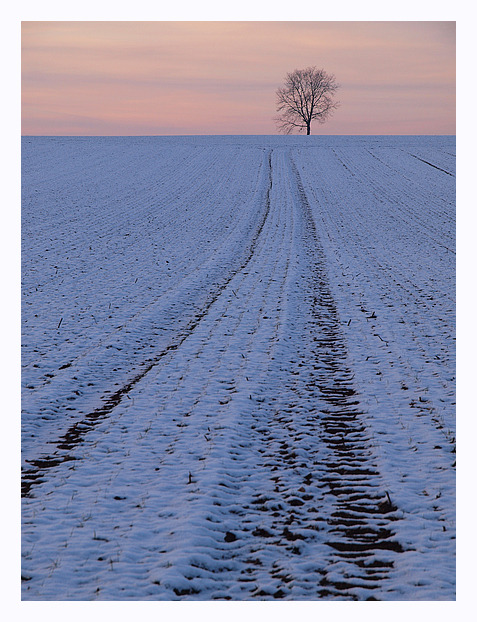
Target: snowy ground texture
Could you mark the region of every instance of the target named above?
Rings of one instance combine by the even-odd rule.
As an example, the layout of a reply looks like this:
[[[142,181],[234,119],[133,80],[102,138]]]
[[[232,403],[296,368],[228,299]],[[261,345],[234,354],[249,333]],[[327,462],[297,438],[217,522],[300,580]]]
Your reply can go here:
[[[455,600],[455,137],[221,137],[23,138],[22,151],[22,329],[22,598],[26,600],[375,600]]]

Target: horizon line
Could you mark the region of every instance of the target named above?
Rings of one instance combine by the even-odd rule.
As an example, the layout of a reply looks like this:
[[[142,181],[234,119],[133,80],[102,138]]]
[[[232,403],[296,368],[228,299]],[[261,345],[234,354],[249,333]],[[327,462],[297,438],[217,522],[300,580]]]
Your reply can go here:
[[[341,136],[352,137],[369,136],[456,136],[456,133],[452,134],[417,134],[414,133],[410,134],[312,134],[308,135],[304,134],[21,134],[20,138],[35,138],[39,137],[46,138],[123,138],[127,137],[136,138],[147,138],[158,137],[170,138],[179,137],[183,138],[188,137],[214,137],[229,136],[252,137],[258,136],[271,137],[303,137],[308,139],[310,137],[331,137]]]

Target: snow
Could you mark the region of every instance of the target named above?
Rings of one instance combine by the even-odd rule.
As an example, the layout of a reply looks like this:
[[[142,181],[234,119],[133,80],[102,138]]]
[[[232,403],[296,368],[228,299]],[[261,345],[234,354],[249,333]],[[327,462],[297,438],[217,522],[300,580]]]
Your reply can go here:
[[[22,600],[32,600],[455,600],[455,138],[443,136],[349,137],[199,136],[200,137],[22,138]]]

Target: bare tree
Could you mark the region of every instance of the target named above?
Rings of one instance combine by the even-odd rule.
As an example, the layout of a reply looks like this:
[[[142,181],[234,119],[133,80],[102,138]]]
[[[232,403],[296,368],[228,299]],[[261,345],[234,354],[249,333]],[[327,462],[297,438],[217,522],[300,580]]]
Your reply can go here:
[[[315,67],[309,67],[303,70],[296,70],[287,74],[284,87],[277,90],[277,110],[280,114],[274,118],[280,132],[290,135],[296,128],[300,133],[305,131],[308,136],[311,132],[311,122],[315,120],[323,124],[339,105],[339,102],[334,102],[333,97],[340,85],[336,83],[335,76]]]

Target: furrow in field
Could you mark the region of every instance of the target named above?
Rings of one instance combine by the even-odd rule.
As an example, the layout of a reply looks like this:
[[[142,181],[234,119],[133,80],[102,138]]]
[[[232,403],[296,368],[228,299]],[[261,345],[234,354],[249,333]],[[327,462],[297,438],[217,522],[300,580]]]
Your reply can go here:
[[[65,477],[62,493],[75,495],[67,507],[85,507],[78,484],[92,468],[97,474],[94,490],[97,500],[91,507],[91,526],[98,539],[104,531],[101,508],[113,501],[118,507],[114,529],[125,553],[114,557],[113,565],[120,569],[122,578],[118,583],[106,564],[98,579],[102,598],[127,596],[131,573],[140,573],[140,568],[131,565],[130,558],[138,547],[129,535],[156,523],[151,544],[144,542],[142,555],[149,580],[146,590],[158,597],[177,598],[198,593],[218,597],[243,597],[250,592],[244,569],[263,533],[260,528],[261,505],[256,505],[257,491],[269,477],[269,467],[256,468],[260,453],[257,435],[268,415],[271,384],[275,393],[273,366],[287,374],[287,359],[274,363],[271,350],[281,335],[283,350],[293,349],[283,325],[283,316],[290,313],[289,284],[292,256],[293,215],[287,202],[277,200],[275,187],[282,176],[276,175],[277,182],[272,186],[273,204],[250,261],[231,281],[194,331],[168,358],[129,392],[129,403],[121,405],[115,418],[102,423],[86,437],[83,447],[83,458],[70,473],[66,463],[58,467],[51,482],[43,484],[37,494],[45,494],[58,478]],[[67,551],[60,554],[62,572],[69,574],[78,562],[74,552],[84,551],[82,517],[76,517],[64,541]],[[235,562],[227,558],[234,538],[241,546],[248,542],[243,559]],[[238,519],[242,513],[248,514],[241,535],[237,535]],[[286,529],[283,543],[288,545],[293,536]],[[91,596],[96,588],[91,584],[84,589]],[[191,577],[200,578],[201,588],[197,589]],[[248,529],[247,520],[257,522],[253,529]],[[51,588],[46,585],[41,590],[46,595]],[[107,549],[112,550],[103,540],[97,540]],[[98,556],[107,561],[106,552]],[[135,586],[141,578],[134,576]]]
[[[389,153],[390,149],[369,149],[359,158],[354,157],[352,151],[334,148],[333,153],[342,169],[336,171],[342,180],[342,189],[354,203],[357,209],[356,217],[366,212],[369,220],[390,238],[392,234],[398,232],[398,236],[394,243],[399,242],[401,236],[406,235],[428,238],[431,243],[451,247],[453,239],[446,227],[453,214],[449,207],[452,203],[452,197],[447,184],[444,188],[447,192],[443,193],[440,185],[434,186],[429,184],[429,180],[423,174],[416,175],[416,167],[412,170],[404,170],[397,165],[393,168]],[[383,209],[383,205],[392,206],[392,210],[387,208]]]
[[[224,200],[232,205],[214,214],[206,207],[216,198],[209,188],[220,187],[236,166],[237,154],[225,154],[223,163],[217,162],[218,154],[201,154],[192,162],[183,162],[174,151],[170,158],[175,165],[174,175],[162,180],[163,159],[152,157],[145,167],[150,182],[146,184],[144,170],[135,171],[134,166],[140,167],[142,160],[116,160],[116,178],[111,179],[115,167],[110,172],[103,162],[98,162],[97,183],[92,180],[89,170],[81,171],[86,178],[86,185],[98,188],[89,201],[83,196],[85,192],[70,182],[67,188],[58,188],[65,198],[50,198],[33,186],[34,207],[24,209],[24,244],[34,247],[25,255],[23,295],[29,305],[30,290],[34,283],[34,305],[38,310],[35,316],[28,314],[28,325],[23,326],[26,334],[35,329],[35,322],[46,324],[43,305],[56,306],[57,322],[52,321],[52,336],[66,353],[84,345],[68,341],[72,329],[79,325],[86,345],[115,330],[137,311],[143,309],[145,301],[152,301],[171,288],[171,272],[181,278],[206,259],[223,243],[231,212],[236,208],[239,194],[253,201],[253,190],[237,188],[237,178],[233,180],[231,192]],[[56,242],[47,249],[54,257],[42,253],[41,246],[49,240],[29,225],[43,209],[49,216],[39,219],[48,226]],[[55,287],[49,288],[35,277],[36,271],[54,281]],[[36,349],[42,356],[42,342],[49,334],[37,335]],[[98,288],[98,279],[103,287],[102,295],[91,297],[90,292]],[[66,303],[73,303],[74,317],[68,318]],[[255,211],[255,206],[247,205],[244,216]],[[62,317],[61,332],[53,331]],[[87,201],[92,204],[89,212],[84,208]],[[24,371],[26,376],[32,372],[26,364]],[[190,244],[181,244],[185,234]],[[74,172],[67,168],[66,172],[74,179]],[[90,246],[85,248],[83,239],[88,239]],[[29,196],[24,196],[24,203],[28,205]],[[39,356],[29,355],[38,363]],[[25,353],[31,347],[27,341]],[[51,180],[47,187],[55,187]],[[170,166],[165,166],[168,175]]]
[[[47,433],[46,421],[54,421],[56,431],[59,417],[62,425],[79,420],[90,412],[106,409],[124,393],[123,389],[136,380],[184,336],[188,333],[234,273],[250,254],[265,216],[264,209],[268,175],[266,171],[267,156],[263,156],[263,164],[252,196],[242,215],[231,223],[230,232],[221,233],[222,239],[216,235],[214,250],[186,268],[185,275],[167,286],[161,295],[153,297],[149,302],[143,300],[143,305],[127,318],[121,318],[121,325],[111,329],[96,330],[93,334],[94,342],[88,346],[88,330],[79,317],[70,346],[76,356],[67,358],[68,343],[56,344],[62,355],[62,364],[54,368],[54,359],[45,361],[35,357],[39,344],[30,356],[24,352],[23,359],[26,366],[30,360],[36,360],[40,372],[51,366],[42,385],[33,384],[25,371],[24,378],[26,389],[23,401],[25,451],[31,435],[35,444],[46,441],[38,436]],[[208,227],[212,210],[198,228]],[[23,344],[31,348],[26,327]],[[47,358],[54,356],[57,350],[51,349]],[[135,305],[122,306],[134,310]],[[115,261],[121,261],[120,255]],[[228,224],[223,231],[228,231]]]
[[[263,383],[266,390],[255,413],[242,412],[240,432],[226,451],[232,460],[222,459],[222,477],[211,486],[214,509],[209,506],[210,538],[214,533],[215,542],[197,541],[197,551],[186,541],[187,551],[177,558],[177,550],[170,551],[170,566],[155,573],[155,579],[165,592],[178,597],[226,599],[241,597],[265,599],[362,598],[381,596],[396,553],[402,551],[390,524],[396,509],[384,492],[380,475],[374,462],[369,434],[363,423],[364,413],[358,410],[336,312],[327,284],[323,258],[304,195],[298,191],[296,173],[283,157],[278,160],[276,177],[281,181],[281,192],[271,198],[288,204],[288,219],[294,222],[293,276],[284,292],[295,305],[300,299],[300,312],[283,317],[282,338],[274,340],[268,368],[257,375],[269,377]],[[284,345],[290,345],[288,363],[282,358]],[[271,361],[281,357],[280,367],[274,370]],[[216,529],[223,534],[223,544],[218,546]],[[234,501],[239,493],[241,504]]]
[[[324,239],[333,240],[329,254],[335,257],[341,267],[336,266],[336,290],[345,295],[353,304],[347,308],[357,308],[361,317],[360,325],[364,324],[370,333],[374,329],[374,342],[392,343],[395,358],[416,360],[413,354],[410,358],[409,345],[420,351],[423,362],[433,360],[435,367],[442,370],[436,376],[445,390],[453,375],[455,356],[453,344],[455,327],[453,321],[454,300],[448,297],[450,288],[446,281],[453,272],[448,266],[453,263],[453,258],[445,258],[441,266],[435,262],[416,267],[423,259],[419,239],[408,237],[405,249],[399,255],[394,251],[391,262],[388,255],[373,253],[373,247],[387,248],[380,238],[380,225],[356,218],[357,211],[352,203],[347,204],[346,197],[341,196],[340,186],[335,184],[332,199],[326,201],[326,195],[319,196],[311,188],[310,193],[319,204],[316,213],[325,234]],[[369,244],[369,231],[374,226],[375,245]],[[349,311],[345,321],[352,322]]]
[[[335,151],[336,156],[347,171],[350,194],[361,184],[366,192],[361,191],[363,198],[367,195],[378,208],[374,212],[372,218],[385,230],[386,224],[391,218],[405,234],[407,225],[411,235],[428,237],[435,244],[442,245],[448,250],[455,253],[452,234],[446,227],[453,214],[449,207],[452,203],[452,197],[449,193],[448,185],[444,186],[446,193],[442,193],[442,186],[436,182],[435,186],[430,184],[428,178],[421,174],[417,175],[416,167],[410,171],[394,168],[382,161],[388,154],[382,155],[382,150],[367,151],[374,161],[368,161],[364,158],[349,157],[348,152],[343,150]],[[384,204],[390,204],[394,207],[393,211],[378,209]],[[370,209],[369,201],[364,200],[363,207]]]
[[[132,388],[172,351],[177,350],[192,333],[236,273],[223,274],[225,262],[236,250],[230,243],[226,250],[229,256],[224,257],[224,253],[217,252],[212,261],[202,270],[202,274],[207,270],[207,278],[215,277],[209,285],[209,291],[205,290],[206,300],[201,309],[195,308],[193,316],[186,324],[184,320],[187,316],[183,308],[173,314],[168,308],[162,310],[162,322],[173,326],[173,333],[167,346],[161,349],[155,345],[159,352],[144,362],[142,370],[113,392],[102,397],[103,404],[69,427],[59,439],[50,441],[55,447],[49,454],[26,460],[28,466],[23,469],[22,480],[22,495],[28,495],[32,485],[41,483],[45,470],[54,467],[63,462],[68,462],[73,459],[68,453],[83,441],[85,435],[112,412],[130,392]],[[238,257],[243,263],[237,270],[244,270],[253,256],[270,209],[269,193],[271,188],[265,184],[270,184],[270,154],[266,162],[265,182],[260,197],[265,207],[262,213],[262,219],[254,236],[247,246],[242,243],[240,250],[241,254],[235,254],[233,261],[235,265]],[[193,287],[200,294],[204,295],[200,281],[187,286],[187,295],[178,287],[175,293],[175,299],[172,306],[180,306],[182,300],[186,301],[186,306],[194,306],[195,298],[190,291]]]
[[[452,575],[453,556],[446,553],[455,547],[455,492],[452,485],[455,475],[455,322],[453,303],[448,294],[453,292],[446,281],[454,274],[452,257],[435,252],[436,261],[419,267],[421,240],[409,236],[401,253],[377,254],[372,249],[387,249],[379,224],[374,228],[372,245],[369,236],[375,222],[359,217],[358,198],[342,191],[340,183],[333,177],[333,193],[329,189],[332,183],[325,171],[319,183],[312,184],[313,172],[302,165],[300,169],[311,204],[315,221],[325,248],[331,289],[337,305],[354,375],[372,432],[379,467],[385,475],[386,487],[397,506],[405,513],[406,520],[396,523],[396,532],[403,546],[418,546],[419,553],[399,555],[399,570],[395,576],[406,577],[410,557],[421,568],[422,580],[418,589],[424,592],[434,583],[444,593],[452,593],[452,585],[445,581],[435,566],[422,560],[432,555],[437,565],[441,556],[449,565],[448,577]],[[426,506],[426,512],[419,514],[416,508]],[[399,237],[400,229],[396,229],[395,238]]]
[[[146,493],[141,502],[149,507],[149,501],[156,512],[161,509],[162,500],[158,507],[158,500],[169,499],[171,508],[180,500],[183,490],[188,494],[194,487],[188,485],[203,477],[207,480],[210,458],[202,465],[202,461],[216,444],[221,452],[223,430],[227,430],[227,422],[230,418],[235,427],[234,407],[228,403],[236,397],[244,398],[248,408],[253,407],[261,400],[261,388],[256,381],[256,372],[260,369],[261,349],[268,346],[270,338],[279,324],[279,310],[273,309],[282,286],[284,270],[283,262],[287,263],[286,240],[289,227],[279,210],[274,210],[266,220],[254,252],[247,263],[210,307],[209,311],[194,331],[170,356],[167,362],[138,383],[129,394],[131,402],[122,406],[127,410],[109,423],[101,425],[86,440],[86,453],[101,434],[100,445],[109,444],[121,453],[125,442],[131,442],[137,438],[128,423],[133,427],[140,425],[138,415],[149,404],[154,403],[158,409],[147,417],[149,422],[139,449],[151,448],[150,461],[142,472],[143,482],[142,491],[151,491],[151,500]],[[99,471],[102,484],[110,478],[113,482],[126,474],[120,466],[116,474],[111,475],[111,458]],[[124,467],[127,473],[135,471],[137,452],[133,444],[127,451]],[[68,489],[72,478],[76,478],[90,466],[83,462],[76,464],[74,473],[67,473]],[[120,443],[124,426],[128,428],[127,440]],[[154,465],[153,482],[148,479],[148,469]],[[61,477],[61,470],[66,471],[64,464],[54,476]],[[129,481],[126,486],[128,499],[130,495]],[[178,514],[179,526],[184,517]],[[186,478],[178,482],[177,476]],[[178,462],[183,470],[177,470]]]
[[[349,266],[363,254],[367,253],[366,267],[378,271],[387,271],[385,277],[394,281],[389,291],[392,296],[396,287],[406,290],[410,301],[417,298],[426,316],[433,317],[438,321],[442,305],[448,305],[449,311],[453,309],[454,300],[448,299],[449,291],[449,266],[454,260],[452,256],[441,258],[440,262],[435,262],[435,253],[414,230],[408,230],[400,218],[396,218],[393,209],[387,209],[384,216],[375,217],[376,212],[372,204],[363,196],[352,191],[353,181],[347,178],[336,184],[336,176],[330,177],[330,171],[324,171],[322,184],[317,185],[308,182],[308,187],[316,203],[322,204],[324,210],[332,209],[322,226],[326,227],[327,237],[331,240],[335,236],[347,242],[343,250],[347,253],[348,259],[345,270],[350,271]],[[448,221],[441,234],[452,228],[452,223]],[[393,244],[387,243],[392,231]],[[305,176],[311,179],[309,172],[304,172]],[[423,208],[416,206],[416,211]],[[450,211],[449,218],[453,217]]]
[[[245,308],[268,309],[254,332],[254,338],[235,367],[227,339],[221,338],[228,377],[220,360],[213,372],[222,379],[223,386],[214,388],[220,405],[213,413],[203,407],[211,386],[201,383],[201,391],[192,408],[180,401],[186,415],[179,420],[180,431],[167,447],[166,458],[157,462],[159,482],[155,493],[162,497],[174,489],[176,497],[161,514],[165,544],[161,565],[151,574],[159,598],[267,598],[365,597],[382,588],[392,563],[381,559],[383,552],[401,550],[382,515],[396,508],[388,505],[370,450],[369,440],[361,423],[351,423],[362,415],[347,398],[352,392],[348,370],[339,361],[345,354],[322,267],[315,260],[319,247],[310,222],[303,216],[303,197],[298,201],[295,181],[283,156],[277,159],[271,213],[263,239],[247,270],[252,272],[256,262],[261,271]],[[320,345],[336,366],[333,373],[311,346],[320,330],[328,336]],[[237,284],[238,274],[230,285],[229,302],[236,302],[250,284],[250,277]],[[277,318],[273,332],[264,320],[274,319],[273,303],[277,300],[275,283],[280,283],[279,308],[288,307],[288,313]],[[360,528],[339,530],[341,511],[355,512]],[[187,360],[177,362],[185,388],[191,384],[192,359],[188,353]],[[336,426],[349,435],[344,456],[336,448]],[[354,492],[347,498],[334,501],[339,483]],[[240,333],[240,323],[231,335],[239,343],[247,342]],[[338,398],[341,410],[331,414],[328,407]],[[290,304],[302,306],[299,314],[291,313]],[[274,228],[287,234],[285,238],[270,234]],[[285,215],[281,224],[277,219],[279,206]],[[359,552],[349,562],[348,548]],[[340,572],[352,582],[335,579]],[[282,251],[271,260],[271,248]],[[233,306],[221,317],[233,317]],[[257,342],[264,348],[258,361]],[[212,333],[206,340],[208,344],[216,342]],[[196,509],[182,513],[189,504]],[[178,460],[184,471],[177,474]]]
[[[353,303],[371,326],[378,316],[380,325],[375,332],[383,341],[392,341],[395,348],[406,342],[406,335],[410,329],[414,331],[414,343],[420,343],[422,353],[436,358],[436,365],[453,365],[453,351],[445,348],[446,342],[442,340],[442,334],[449,334],[452,349],[453,325],[447,319],[453,315],[454,302],[449,296],[449,276],[453,275],[448,265],[453,263],[445,258],[439,263],[427,260],[426,255],[431,256],[418,237],[404,237],[401,250],[394,242],[386,254],[374,250],[387,248],[379,223],[370,221],[366,215],[358,219],[356,206],[357,198],[341,192],[341,186],[334,181],[332,194],[329,189],[328,178],[324,174],[322,185],[307,183],[309,194],[320,207],[317,211],[325,242],[329,244],[330,254],[341,265],[333,264],[336,269],[336,284],[339,291],[354,299]],[[368,282],[371,289],[379,288],[379,294],[371,299],[364,297],[363,281]],[[396,220],[394,238],[399,240],[400,224]],[[349,314],[346,320],[352,321]],[[401,301],[397,301],[399,293]]]
[[[411,156],[428,165],[436,169],[437,170],[442,172],[455,178],[455,174],[448,171],[436,165],[413,154],[410,154]]]
[[[325,500],[332,505],[326,514],[327,532],[326,545],[332,549],[323,568],[319,591],[321,598],[373,599],[386,597],[389,574],[393,569],[397,554],[403,551],[402,545],[397,541],[393,524],[398,519],[397,508],[390,498],[377,465],[367,415],[362,408],[360,396],[356,389],[338,312],[329,286],[326,260],[315,225],[306,193],[296,166],[292,160],[291,174],[296,180],[297,200],[308,228],[308,244],[313,275],[308,292],[311,308],[307,327],[312,338],[302,356],[309,364],[302,367],[305,377],[298,393],[307,393],[320,400],[319,415],[320,437],[327,450],[318,462],[322,471],[320,482],[325,485]]]

